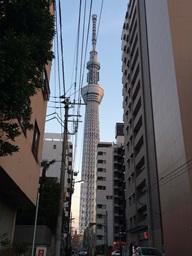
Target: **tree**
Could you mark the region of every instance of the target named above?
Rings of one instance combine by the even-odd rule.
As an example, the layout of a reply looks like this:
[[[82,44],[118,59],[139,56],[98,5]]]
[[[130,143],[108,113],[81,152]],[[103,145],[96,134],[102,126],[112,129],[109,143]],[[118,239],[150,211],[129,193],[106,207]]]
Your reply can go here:
[[[42,185],[45,180],[46,178],[46,173],[48,169],[50,166],[51,165],[55,163],[57,161],[54,159],[50,161],[46,160],[43,160],[41,163],[42,170],[41,183]]]
[[[10,239],[7,238],[7,234],[5,233],[1,236],[0,237],[0,244],[1,248],[0,252],[0,256],[20,256],[24,255],[24,253],[28,250],[28,246],[27,243],[23,242],[19,243],[17,242],[12,243]]]
[[[18,146],[13,144],[15,138],[21,134],[21,127],[25,130],[32,129],[32,125],[30,121],[32,112],[30,104],[30,99],[43,84],[42,72],[46,64],[53,59],[53,53],[51,50],[51,43],[54,36],[54,19],[50,12],[50,5],[52,1],[46,0],[35,0],[31,1],[21,0],[9,0],[7,1],[0,1],[0,29],[1,33],[0,40],[0,120],[0,156],[10,155],[19,150]]]
[[[40,195],[39,211],[37,223],[39,225],[45,225],[49,227],[53,233],[55,233],[57,221],[58,212],[59,202],[60,188],[60,184],[56,182],[56,177],[55,179],[49,178],[47,178],[43,185],[42,191]]]
[[[52,231],[53,233],[55,232],[58,212],[59,203],[60,189],[60,183],[57,182],[57,178],[49,178],[51,177],[46,178],[46,173],[49,167],[57,161],[54,159],[50,161],[44,159],[41,163],[42,171],[42,175],[40,181],[40,189],[39,191],[40,195],[39,206],[37,224],[40,225],[45,225],[49,227]],[[20,209],[19,208],[17,219],[17,224],[24,225],[32,225],[34,224],[35,216],[35,206],[29,207],[25,207],[25,206]]]
[[[44,181],[40,195],[39,206],[37,224],[40,225],[45,225],[50,228],[53,233],[55,232],[57,219],[59,202],[60,190],[60,184],[58,183],[56,178],[48,178]],[[32,225],[34,224],[35,214],[35,206],[27,207],[28,206],[24,206],[19,209],[18,210],[16,224],[19,225]]]

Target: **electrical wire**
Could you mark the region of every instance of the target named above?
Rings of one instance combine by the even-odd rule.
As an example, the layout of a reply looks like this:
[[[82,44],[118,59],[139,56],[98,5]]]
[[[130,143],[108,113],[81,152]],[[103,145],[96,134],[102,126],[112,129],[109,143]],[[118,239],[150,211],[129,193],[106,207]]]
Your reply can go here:
[[[63,43],[62,28],[62,21],[61,8],[61,4],[60,0],[59,1],[59,14],[60,30],[60,39],[61,51],[61,55],[62,71],[63,87],[63,92],[65,96],[65,82],[64,67],[64,58],[63,47]]]
[[[54,95],[56,95],[56,88],[57,83],[60,89],[61,86],[59,85],[61,84],[60,77],[59,75],[57,77],[57,71],[60,75],[60,67],[59,63],[60,63],[59,44],[59,39],[58,30],[59,32],[58,23],[58,17],[57,12],[58,12],[57,8],[57,4],[55,0],[54,3],[54,11],[55,21],[56,37],[55,35],[53,46],[54,44],[54,50],[56,58],[56,59],[53,60],[53,68],[55,80],[54,86],[53,91],[54,89]],[[49,99],[49,103],[51,102],[54,103],[54,106],[50,106],[48,103],[48,107],[46,108],[54,108],[55,110],[54,114],[55,112],[56,114],[56,109],[60,108],[60,116],[61,114],[61,105],[60,107],[56,107],[56,103],[58,102],[50,101]],[[50,121],[51,120],[46,120],[46,122]],[[54,96],[50,96],[51,99]],[[56,117],[52,119],[57,119]],[[57,81],[58,78],[58,83]],[[57,66],[56,64],[57,62]]]
[[[190,163],[190,165],[184,167],[178,171],[179,170],[175,170],[179,172],[174,173],[169,177],[165,180],[164,179],[164,178],[160,180],[161,183],[159,185],[160,187],[163,186],[171,181],[175,180],[175,179],[184,174],[187,172],[190,172],[192,169],[192,163]]]
[[[76,92],[77,76],[78,66],[79,49],[79,42],[80,32],[81,16],[81,7],[82,1],[80,0],[79,11],[78,25],[77,36],[77,45],[76,60],[76,64],[75,71],[76,69],[75,75],[75,79],[74,88],[75,94]]]
[[[170,182],[180,176],[187,172],[191,171],[192,169],[192,158],[190,159],[186,162],[173,170],[166,175],[161,178],[160,180],[156,181],[152,184],[150,186],[150,192],[156,189],[157,188],[157,184],[159,184],[159,187],[166,185],[169,181]]]
[[[79,84],[78,97],[77,101],[79,104],[77,106],[77,115],[80,115],[81,97],[81,95],[80,95],[82,87],[81,82]],[[92,4],[92,0],[91,0],[90,7],[89,17],[87,33],[87,40],[85,54],[85,59],[86,61],[86,56],[88,41],[89,30],[91,17]],[[84,10],[84,14],[83,31],[82,44],[82,48],[83,50],[85,28],[85,24],[86,8],[86,3],[85,1]],[[74,150],[74,161],[75,163],[76,155],[77,146],[78,136],[78,129],[75,135]],[[82,79],[83,81],[84,72],[82,73],[82,55],[81,55],[80,72],[80,80],[81,78],[81,74],[82,74]],[[79,34],[80,23],[80,19],[79,17],[78,28],[78,36]],[[79,12],[79,16],[80,18],[81,8],[81,4],[80,2]],[[78,127],[78,123],[79,121],[78,116],[76,120],[77,127]],[[77,67],[78,61],[76,61],[76,73],[77,71]],[[76,94],[76,86],[74,92],[75,96]],[[79,44],[76,45],[79,46]],[[77,76],[76,77],[77,79]]]
[[[76,110],[77,106],[75,105],[76,99],[77,89],[76,84],[77,86],[78,67],[79,57],[79,47],[80,37],[81,19],[82,1],[80,1],[79,6],[78,24],[77,25],[77,37],[75,59],[74,57],[75,65],[75,82],[73,83],[74,85],[74,90],[72,94],[69,97],[74,96],[73,98],[73,102],[72,104],[74,105],[73,112],[73,116],[77,116],[76,121],[74,118],[73,121],[72,126],[74,133],[75,131],[75,136],[72,137],[73,143],[73,170],[76,160],[77,142],[77,140],[76,139],[78,131],[78,114]]]
[[[99,19],[98,24],[97,34],[96,39],[98,42],[98,37],[100,25],[101,18],[103,7],[104,0],[102,0],[100,11]]]
[[[96,39],[96,43],[97,43],[99,32],[101,18],[102,14],[103,6],[103,0],[102,1],[100,10],[99,19],[97,32]],[[89,16],[88,31],[89,31],[91,16],[92,2],[91,0],[90,9]],[[88,81],[88,84],[87,95],[89,91],[90,81]],[[83,84],[83,80],[82,78],[81,89],[82,89]],[[84,67],[83,74],[84,74],[85,68],[85,61],[84,63]],[[88,41],[87,39],[87,43],[86,46],[87,48]],[[86,51],[87,53],[87,49],[86,47]],[[85,54],[85,58],[86,60],[86,56]],[[84,75],[83,76],[84,79]],[[89,78],[90,80],[90,77]]]
[[[90,27],[91,16],[92,8],[92,0],[91,0],[89,12],[88,26],[87,31],[86,43],[85,50],[84,60],[83,64],[84,62],[83,67],[83,74],[81,79],[82,79],[80,83],[80,89],[82,89],[84,76],[85,68],[86,59],[88,44],[89,35]]]
[[[82,71],[82,61],[83,55],[84,41],[85,25],[86,9],[86,5],[87,1],[85,0],[84,8],[84,12],[83,27],[82,37],[81,48],[80,66],[80,74],[79,76],[81,81]],[[75,135],[74,146],[74,161],[76,158],[77,149],[78,135],[78,124],[79,120],[78,116],[76,120],[77,126],[77,131]],[[80,115],[81,101],[81,90],[79,85],[79,88],[77,92],[78,94],[77,102],[80,103],[77,106],[77,116]],[[77,83],[77,77],[76,75],[76,80],[75,80]],[[77,71],[77,68],[76,69]]]
[[[73,112],[80,116],[81,100],[81,91],[82,89],[85,70],[86,56],[87,55],[88,43],[90,27],[92,7],[93,1],[90,1],[90,6],[88,16],[87,33],[85,37],[86,16],[87,8],[87,0],[85,0],[84,4],[83,21],[81,49],[80,64],[79,63],[79,48],[80,36],[81,20],[82,4],[82,0],[80,1],[79,8],[79,12],[77,28],[77,38],[75,64],[75,81],[66,92],[65,84],[64,59],[62,27],[62,20],[61,0],[55,1],[55,15],[56,36],[55,41],[57,61],[57,68],[58,76],[54,76],[57,78],[58,77],[58,81],[59,95],[61,95],[61,80],[63,84],[63,93],[66,98],[68,92],[71,90],[72,86],[74,86],[74,90],[70,95],[70,97],[73,96],[72,106],[74,101],[74,103],[78,103],[77,106],[74,104]],[[75,163],[78,140],[78,132],[79,116],[74,121],[74,127],[77,131],[75,135],[74,148],[74,161]],[[56,101],[50,101],[50,103],[54,103],[55,107],[49,105],[48,108],[54,108],[55,110],[60,109],[60,119],[57,115],[53,119],[59,120],[63,119],[62,113],[63,107],[60,102]],[[77,85],[78,67],[80,67],[79,82],[79,87],[77,90]],[[103,0],[102,2],[99,20],[99,26],[100,24],[101,16],[103,5]],[[55,96],[51,98],[56,98],[56,86],[55,84],[54,91]],[[60,103],[60,107],[56,107],[56,103]],[[98,34],[99,28],[97,32],[97,38]],[[84,44],[85,40],[86,42],[85,46]],[[63,126],[61,129],[63,130]],[[57,7],[56,5],[57,1]],[[84,67],[83,65],[84,62]]]
[[[80,68],[79,83],[79,92],[81,91],[80,80],[81,82],[82,76],[82,66],[83,60],[84,46],[85,30],[86,13],[87,5],[87,0],[85,0],[84,8],[84,12],[83,27],[82,37],[81,50],[81,55]],[[80,99],[80,94],[78,98]]]

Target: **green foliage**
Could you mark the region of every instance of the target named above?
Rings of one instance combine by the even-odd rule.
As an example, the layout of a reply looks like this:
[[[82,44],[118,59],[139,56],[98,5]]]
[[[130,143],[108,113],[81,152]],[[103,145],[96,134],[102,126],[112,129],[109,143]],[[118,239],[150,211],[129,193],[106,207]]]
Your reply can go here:
[[[23,242],[18,243],[14,243],[12,244],[10,239],[8,239],[7,234],[8,233],[4,233],[0,238],[0,244],[2,248],[0,252],[0,256],[18,256],[22,255],[28,250],[28,246],[27,243]]]
[[[44,183],[42,187],[42,192],[40,197],[39,212],[37,224],[41,225],[45,225],[49,227],[52,231],[54,233],[56,228],[58,212],[59,203],[60,189],[60,184],[50,179],[47,179]]]
[[[10,142],[14,141],[15,137],[19,136],[21,131],[20,126],[21,123],[24,130],[31,129],[32,125],[30,121],[31,116],[30,97],[34,95],[39,87],[41,89],[42,81],[42,71],[47,63],[53,59],[53,53],[51,50],[51,42],[54,36],[54,18],[50,13],[49,8],[51,1],[46,0],[20,1],[14,0],[12,1],[2,1],[0,4],[0,29],[1,33],[0,42],[0,123],[0,156],[11,154],[19,149],[17,146],[11,146]],[[7,147],[10,143],[10,148]]]
[[[50,161],[46,160],[43,160],[41,163],[42,170],[42,174],[40,182],[41,183],[40,190],[41,192],[42,183],[45,181],[46,177],[46,173],[50,166],[51,165],[55,163],[57,161],[54,159]]]
[[[45,225],[50,228],[53,233],[55,232],[57,220],[58,210],[59,204],[60,188],[60,184],[55,180],[47,178],[43,184],[42,187],[40,196],[39,205],[37,224],[40,225]],[[17,217],[16,224],[21,225],[32,225],[34,224],[35,212],[35,207],[22,207],[18,212]]]
[[[28,249],[28,244],[25,242],[16,242],[18,243],[14,243],[13,246],[14,252],[15,254],[13,255],[17,256],[24,255],[24,254]]]
[[[5,233],[0,237],[0,245],[3,247],[9,247],[11,243],[10,239],[6,236],[9,234]]]
[[[2,248],[0,252],[0,256],[19,256],[24,254],[28,249],[28,245],[24,242],[18,243],[14,243],[12,244],[10,239],[8,238],[7,233],[4,233],[0,238],[0,242],[1,248]]]

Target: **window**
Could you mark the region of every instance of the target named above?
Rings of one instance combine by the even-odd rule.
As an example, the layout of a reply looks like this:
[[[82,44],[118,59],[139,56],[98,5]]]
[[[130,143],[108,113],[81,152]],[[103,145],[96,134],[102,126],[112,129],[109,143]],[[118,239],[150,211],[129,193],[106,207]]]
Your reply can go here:
[[[105,164],[106,164],[106,160],[98,160],[98,163]]]
[[[99,155],[106,155],[106,152],[99,151],[98,154]]]
[[[97,189],[100,190],[106,190],[106,187],[104,186],[97,186]]]
[[[101,230],[102,229],[102,225],[100,224],[98,224],[97,227],[98,231],[100,229]]]
[[[138,217],[138,222],[141,222],[146,220],[147,218],[147,207],[145,204],[143,207],[139,209],[137,213]]]
[[[97,180],[100,181],[106,181],[106,177],[98,177]]]
[[[98,168],[97,171],[100,172],[106,172],[106,169],[104,168]]]
[[[33,154],[36,160],[37,160],[38,156],[38,150],[39,144],[40,132],[36,121],[35,120],[34,131],[33,139],[32,150]]]
[[[100,209],[106,209],[106,205],[98,204],[97,203],[97,208]]]
[[[97,219],[102,219],[103,217],[103,215],[101,214],[97,214]]]

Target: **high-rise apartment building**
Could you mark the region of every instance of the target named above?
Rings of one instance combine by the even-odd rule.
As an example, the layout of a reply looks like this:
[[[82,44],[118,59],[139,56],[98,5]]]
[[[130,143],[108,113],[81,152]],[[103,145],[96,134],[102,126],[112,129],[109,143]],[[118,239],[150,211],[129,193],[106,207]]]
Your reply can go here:
[[[103,250],[105,246],[113,246],[113,241],[114,241],[113,237],[114,233],[113,220],[114,213],[113,200],[113,170],[113,144],[110,142],[99,142],[97,150],[97,164],[96,187],[96,234],[95,238],[97,246],[103,246]]]
[[[115,129],[115,134],[116,142],[113,146],[113,195],[114,217],[113,221],[114,220],[113,224],[114,228],[114,236],[113,238],[117,248],[120,248],[120,243],[125,241],[126,224],[125,217],[125,211],[126,207],[125,200],[125,185],[124,178],[125,180],[124,169],[124,138],[123,123],[117,123]]]
[[[125,226],[125,208],[124,185],[124,148],[123,144],[124,140],[123,131],[123,123],[116,123],[116,143],[104,142],[98,143],[97,152],[97,164],[96,187],[96,233],[95,237],[96,245],[97,250],[103,246],[103,250],[107,250],[109,247],[114,248],[114,246],[120,247],[120,242],[125,240],[125,236],[123,233],[126,231]]]
[[[92,45],[92,50],[90,53],[90,59],[87,64],[88,73],[87,78],[87,86],[82,88],[82,96],[86,106],[85,118],[84,135],[83,153],[82,160],[82,173],[81,178],[85,181],[81,185],[80,212],[79,227],[80,232],[83,232],[87,226],[91,223],[95,222],[95,186],[96,164],[96,160],[97,144],[99,141],[99,105],[102,99],[104,93],[102,88],[98,85],[100,64],[97,58],[96,45],[96,23],[97,15],[92,15],[93,22]]]
[[[127,238],[129,242],[134,241],[138,244],[144,244],[156,246],[160,248],[164,245],[165,253],[169,255],[187,255],[190,250],[192,237],[191,229],[192,225],[192,184],[191,169],[192,149],[191,138],[192,120],[191,116],[192,76],[191,68],[192,56],[192,31],[191,1],[185,0],[163,0],[159,1],[149,0],[130,0],[125,18],[122,36],[122,60],[124,108],[125,140],[126,207],[127,229]]]

